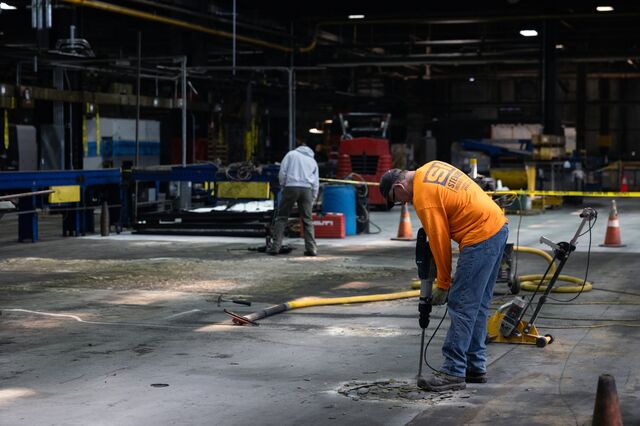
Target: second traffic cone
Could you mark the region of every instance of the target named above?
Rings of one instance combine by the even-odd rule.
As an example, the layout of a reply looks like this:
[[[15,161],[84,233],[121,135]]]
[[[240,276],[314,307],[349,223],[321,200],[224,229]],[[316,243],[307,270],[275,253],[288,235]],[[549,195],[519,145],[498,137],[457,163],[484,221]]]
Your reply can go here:
[[[612,205],[609,216],[604,243],[599,246],[604,247],[622,247],[626,246],[621,243],[620,228],[616,203],[616,201],[612,199]]]
[[[393,240],[414,241],[411,222],[410,215],[407,203],[403,203],[402,206],[400,221],[396,238],[390,238]]]
[[[595,426],[623,426],[616,386],[614,377],[608,374],[604,374],[599,377],[596,396],[592,425]]]

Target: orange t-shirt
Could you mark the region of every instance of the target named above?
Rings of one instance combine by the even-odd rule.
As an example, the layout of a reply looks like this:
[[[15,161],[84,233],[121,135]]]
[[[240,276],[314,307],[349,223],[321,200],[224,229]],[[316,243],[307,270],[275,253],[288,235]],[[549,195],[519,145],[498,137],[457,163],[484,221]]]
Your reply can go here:
[[[451,238],[459,244],[460,249],[486,240],[496,234],[507,221],[500,207],[468,176],[452,165],[439,161],[432,161],[416,170],[413,182],[413,204],[417,214],[426,232],[437,269],[437,287],[447,290],[451,284]]]

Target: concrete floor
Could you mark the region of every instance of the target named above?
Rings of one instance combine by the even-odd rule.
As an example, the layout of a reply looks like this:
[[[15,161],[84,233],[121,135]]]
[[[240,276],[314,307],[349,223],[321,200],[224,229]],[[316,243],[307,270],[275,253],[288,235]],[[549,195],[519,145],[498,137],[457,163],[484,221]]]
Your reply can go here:
[[[631,200],[618,202],[624,248],[602,248],[610,201],[591,200],[601,215],[593,230],[589,276],[596,288],[570,304],[547,303],[537,324],[543,333],[552,333],[556,341],[545,348],[495,344],[489,345],[490,382],[456,393],[431,394],[414,389],[419,349],[416,299],[300,309],[263,319],[258,327],[234,327],[223,312],[224,307],[243,314],[303,296],[335,297],[407,290],[415,274],[414,243],[394,241],[400,211],[372,212],[372,221],[383,229],[379,234],[361,235],[341,240],[319,240],[319,257],[305,258],[301,239],[289,240],[296,248],[292,254],[273,258],[247,249],[264,244],[262,239],[120,235],[61,238],[59,217],[43,218],[40,243],[16,243],[16,220],[7,216],[0,221],[0,420],[2,425],[326,425],[514,424],[549,425],[590,424],[599,374],[608,373],[615,376],[624,424],[640,424],[640,315],[636,274],[640,274],[640,203]],[[543,248],[537,241],[541,234],[557,241],[569,241],[578,226],[577,206],[521,218],[519,244]],[[584,277],[589,240],[585,234],[563,272]],[[524,254],[518,256],[518,273],[542,273],[546,264],[536,256]],[[448,325],[447,319],[429,347],[428,356],[432,365],[441,364],[440,348]],[[216,301],[218,294],[252,300],[251,307]],[[428,334],[432,333],[445,310],[436,306]],[[511,215],[511,241],[515,243],[519,218]],[[495,295],[495,307],[511,299],[507,295]],[[496,293],[506,292],[505,284],[496,286]],[[556,299],[569,299],[571,294],[559,294]],[[414,232],[419,221],[412,215]]]

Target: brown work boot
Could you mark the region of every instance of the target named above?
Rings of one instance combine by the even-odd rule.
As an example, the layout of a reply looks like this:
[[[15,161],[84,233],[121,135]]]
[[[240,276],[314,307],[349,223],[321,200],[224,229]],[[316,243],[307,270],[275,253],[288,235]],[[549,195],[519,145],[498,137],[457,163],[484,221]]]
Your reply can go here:
[[[471,370],[467,370],[465,379],[466,383],[487,383],[487,374],[482,372],[475,372]]]
[[[465,378],[450,375],[440,372],[435,373],[429,378],[425,380],[418,380],[418,387],[427,391],[437,392],[461,390],[466,388]]]

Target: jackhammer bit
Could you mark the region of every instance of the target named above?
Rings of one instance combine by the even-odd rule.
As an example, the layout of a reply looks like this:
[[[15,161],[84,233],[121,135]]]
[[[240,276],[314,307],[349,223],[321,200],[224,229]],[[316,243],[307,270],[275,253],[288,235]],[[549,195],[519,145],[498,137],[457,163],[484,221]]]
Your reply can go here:
[[[432,258],[430,248],[427,242],[426,234],[423,228],[420,228],[417,235],[416,245],[415,260],[418,272],[418,276],[420,281],[420,293],[418,309],[419,311],[419,325],[422,330],[419,361],[419,368],[417,378],[418,388],[427,383],[422,376],[425,331],[429,325],[432,308],[432,291],[431,268]]]

